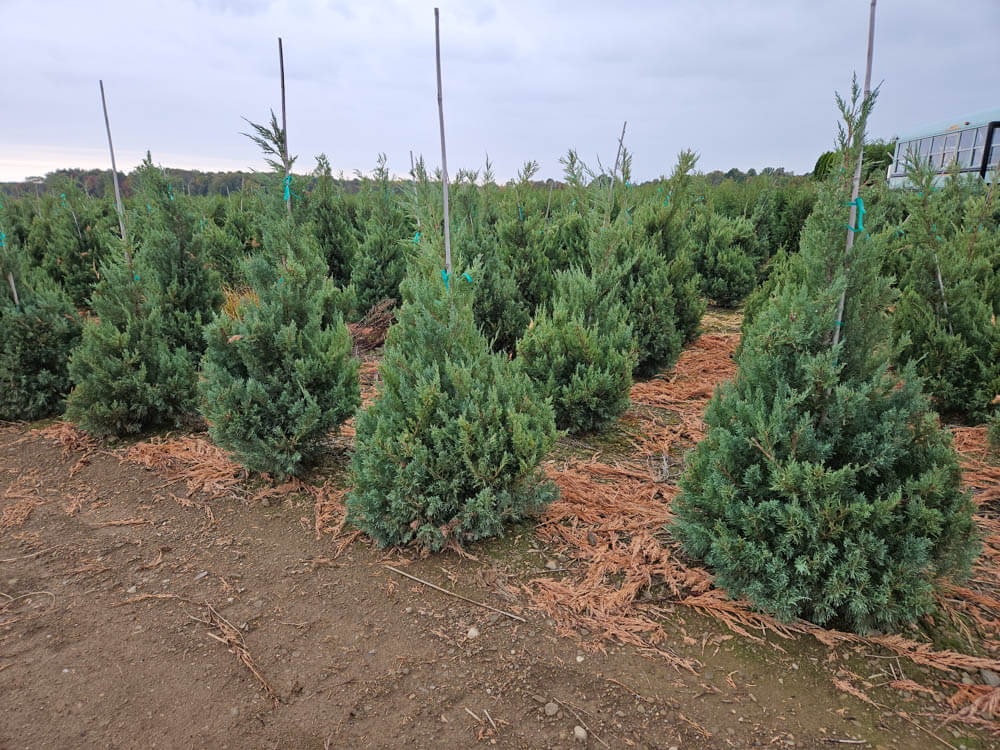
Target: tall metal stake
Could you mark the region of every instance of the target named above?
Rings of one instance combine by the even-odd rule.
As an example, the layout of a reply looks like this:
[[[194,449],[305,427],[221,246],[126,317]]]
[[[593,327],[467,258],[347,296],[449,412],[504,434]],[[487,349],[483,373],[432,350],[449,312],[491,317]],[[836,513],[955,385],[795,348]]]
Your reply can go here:
[[[114,152],[104,89],[103,80],[99,81],[104,117],[105,121],[112,167],[112,173],[116,202],[117,211],[122,239],[125,244],[125,249],[129,271],[134,273],[131,251],[127,234],[126,227]]]
[[[451,270],[451,256],[449,210],[449,184],[447,167],[443,107],[440,50],[439,10],[436,6],[434,10],[435,22],[435,40],[437,83],[437,100],[438,104],[442,159],[443,211],[445,250],[445,270],[450,276]]]
[[[862,141],[854,174],[849,219],[849,228],[847,233],[845,253],[845,261],[848,260],[853,245],[857,215],[857,201],[860,187],[863,158],[864,135],[862,132]],[[871,0],[868,39],[866,67],[863,102],[867,101],[871,91],[871,78],[876,4],[876,0]],[[846,287],[841,296],[839,303],[833,339],[834,347],[840,341],[843,327],[843,318],[846,300]]]
[[[281,95],[282,125],[282,149],[283,147],[282,159],[285,167],[286,203],[286,209],[290,218],[291,215],[291,193],[289,185],[290,169],[287,130],[286,97],[282,38],[278,38]]]

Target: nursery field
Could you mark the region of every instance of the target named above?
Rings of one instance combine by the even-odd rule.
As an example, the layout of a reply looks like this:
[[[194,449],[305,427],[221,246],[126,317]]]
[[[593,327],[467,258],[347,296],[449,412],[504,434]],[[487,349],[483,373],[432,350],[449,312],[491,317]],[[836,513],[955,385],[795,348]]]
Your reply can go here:
[[[611,162],[588,166],[571,147],[559,160],[563,179],[541,181],[533,159],[499,185],[491,162],[453,174],[412,156],[407,180],[394,177],[385,154],[349,188],[323,154],[310,175],[293,173],[284,124],[246,122],[270,167],[222,194],[192,194],[188,176],[145,159],[129,176],[111,173],[103,191],[71,171],[0,192],[0,747],[472,747],[709,748],[750,747],[987,748],[1000,739],[1000,203],[996,184],[909,154],[904,189],[890,189],[882,175],[887,145],[865,141],[876,93],[865,82],[840,96],[836,148],[811,175],[698,172],[698,154],[682,149],[668,175],[636,184],[624,124]]]
[[[708,571],[687,559],[665,530],[686,453],[703,434],[702,411],[716,384],[734,375],[740,315],[711,309],[702,320],[702,333],[669,373],[632,386],[630,409],[598,437],[561,438],[542,466],[561,493],[542,515],[510,528],[504,537],[428,556],[411,547],[384,551],[344,524],[344,477],[353,434],[348,426],[328,445],[327,458],[306,477],[277,484],[249,474],[196,431],[103,445],[63,421],[0,427],[0,748],[149,747],[398,747],[402,740],[415,747],[853,747],[992,747],[1000,703],[1000,540],[996,509],[1000,494],[1000,468],[988,459],[982,427],[954,431],[986,546],[967,584],[941,593],[938,613],[899,635],[862,637],[796,621],[782,624],[715,589]],[[363,399],[373,397],[377,360],[371,356],[361,365]]]

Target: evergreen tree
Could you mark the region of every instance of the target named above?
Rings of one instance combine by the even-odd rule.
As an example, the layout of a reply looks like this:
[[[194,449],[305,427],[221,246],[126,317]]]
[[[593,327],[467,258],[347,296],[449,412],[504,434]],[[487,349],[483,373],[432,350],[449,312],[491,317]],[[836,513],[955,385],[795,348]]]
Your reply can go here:
[[[617,292],[628,314],[628,320],[635,334],[637,358],[633,374],[638,377],[649,377],[674,365],[681,349],[681,336],[677,329],[673,292],[667,263],[647,239],[620,222],[592,236],[590,248],[591,268],[599,289],[610,295]]]
[[[3,239],[0,243],[0,420],[34,420],[61,412],[70,386],[67,367],[70,352],[80,338],[80,321],[69,295],[40,269],[32,269],[25,253]]]
[[[756,266],[750,251],[754,229],[749,220],[742,217],[730,218],[718,213],[706,206],[696,213],[692,228],[695,267],[702,279],[702,290],[706,296],[722,306],[735,308],[756,285]]]
[[[579,268],[556,273],[552,309],[542,308],[518,345],[518,356],[528,374],[546,396],[551,398],[555,409],[557,427],[576,433],[596,432],[611,423],[628,408],[632,372],[638,360],[633,330],[625,306],[619,301],[621,292],[617,285],[609,289]]]
[[[558,217],[545,228],[542,240],[542,249],[548,259],[552,271],[566,270],[573,266],[585,265],[589,260],[588,254],[592,233],[592,228],[587,218],[575,212],[571,212]]]
[[[1000,267],[1000,226],[990,206],[992,195],[985,195],[981,185],[952,175],[940,189],[934,188],[935,170],[928,165],[909,164],[908,179],[916,189],[903,194],[908,214],[900,229],[887,228],[888,238],[897,245],[898,265],[903,266],[899,284],[902,294],[893,314],[893,328],[900,345],[899,362],[913,361],[939,411],[966,420],[984,420],[993,410],[993,398],[1000,393],[1000,331],[994,319],[1000,307],[996,281]]]
[[[638,225],[642,227],[667,264],[668,278],[673,290],[676,326],[684,344],[689,344],[697,337],[705,307],[701,294],[702,280],[695,267],[691,249],[692,241],[688,223],[693,209],[689,198],[691,190],[691,173],[697,161],[697,157],[692,151],[684,151],[679,154],[677,163],[669,180],[663,180],[657,189],[655,205],[644,207],[638,216]]]
[[[243,272],[252,290],[233,309],[220,312],[204,329],[208,347],[202,362],[202,412],[209,423],[211,438],[249,469],[283,476],[298,475],[319,456],[329,433],[353,414],[360,402],[357,359],[351,357],[352,341],[338,309],[337,292],[321,253],[308,229],[294,227],[291,219],[282,215],[265,226],[264,249],[243,262]]]
[[[949,434],[941,428],[912,365],[891,371],[893,349],[886,311],[893,297],[889,280],[879,273],[883,243],[858,231],[849,258],[843,250],[850,178],[835,176],[821,188],[819,201],[802,234],[800,281],[781,284],[772,301],[755,317],[739,355],[737,377],[717,390],[705,413],[708,434],[695,450],[674,507],[678,518],[672,530],[689,554],[708,563],[722,588],[785,620],[801,616],[818,624],[863,631],[895,629],[931,611],[936,578],[966,573],[977,550],[969,495],[960,488],[960,472]],[[849,164],[857,159],[872,98],[860,103],[856,84],[850,104],[840,100],[847,125],[841,136]],[[837,321],[838,299],[847,291],[843,322]],[[840,327],[845,337],[832,345],[835,328]]]
[[[526,329],[530,318],[530,312],[518,289],[514,273],[501,254],[495,230],[478,226],[473,229],[463,230],[453,234],[458,249],[463,252],[475,253],[474,257],[461,259],[465,267],[477,266],[477,278],[473,288],[473,307],[476,323],[495,351],[514,353],[518,341]]]
[[[499,250],[500,258],[511,271],[523,305],[532,314],[538,306],[548,302],[552,289],[552,271],[542,242],[542,218],[535,216],[523,218],[515,217],[498,220],[496,229],[499,241]]]
[[[322,253],[325,257],[331,278],[339,286],[346,286],[350,281],[351,269],[359,244],[343,196],[335,191],[330,164],[326,156],[322,154],[317,158],[317,168],[313,171],[318,183],[309,198],[308,206],[313,230]]]
[[[98,436],[123,435],[161,424],[179,424],[196,411],[197,364],[205,347],[201,329],[222,298],[217,274],[208,267],[205,234],[195,231],[196,217],[185,197],[174,195],[163,175],[148,156],[138,174],[147,208],[142,241],[130,266],[122,246],[113,249],[112,260],[105,265],[91,301],[96,320],[84,326],[81,342],[72,355],[68,371],[75,386],[68,401],[67,416]]]
[[[351,276],[357,295],[358,313],[363,314],[376,304],[387,298],[400,300],[400,284],[406,273],[408,245],[412,247],[414,238],[419,240],[405,213],[401,209],[391,188],[389,172],[384,155],[380,155],[367,198],[370,209],[360,247],[354,257]]]
[[[466,275],[457,270],[444,283],[442,279],[439,241],[428,242],[403,284],[403,304],[389,333],[380,372],[381,385],[376,400],[358,417],[355,450],[351,466],[354,487],[347,500],[349,519],[383,546],[412,543],[437,551],[452,539],[460,544],[503,533],[504,526],[540,509],[557,494],[553,485],[542,478],[537,466],[554,443],[555,431],[552,407],[538,395],[517,361],[493,352],[475,324],[472,303],[478,272],[473,266]]]
[[[59,196],[45,196],[42,212],[34,217],[27,243],[33,262],[64,288],[77,307],[85,307],[99,276],[98,270],[105,257],[110,231],[111,216],[104,201],[86,200],[79,190],[67,183]]]

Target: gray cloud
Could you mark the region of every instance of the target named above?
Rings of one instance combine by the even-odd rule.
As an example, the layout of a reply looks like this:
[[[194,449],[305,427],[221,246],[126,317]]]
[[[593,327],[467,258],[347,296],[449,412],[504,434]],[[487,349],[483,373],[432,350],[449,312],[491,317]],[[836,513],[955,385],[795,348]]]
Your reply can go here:
[[[168,5],[147,0],[92,2],[10,0],[2,2],[8,70],[1,86],[0,179],[18,179],[62,166],[106,166],[97,79],[105,79],[120,164],[132,166],[148,147],[162,164],[209,169],[264,167],[253,145],[240,135],[243,115],[260,122],[279,106],[276,36],[285,40],[290,146],[304,169],[321,150],[344,172],[369,168],[382,150],[397,173],[407,171],[409,148],[438,163],[432,2],[268,2],[264,0],[179,0]],[[677,151],[689,147],[701,153],[701,169],[774,165],[804,172],[833,141],[837,119],[832,92],[848,90],[852,71],[863,72],[868,4],[865,0],[742,2],[471,2],[440,0],[449,164],[478,168],[488,150],[502,179],[511,176],[524,159],[539,159],[545,176],[559,176],[558,157],[572,145],[587,159],[611,160],[622,121],[627,119],[636,176],[645,180],[669,170]],[[872,135],[886,137],[931,122],[998,105],[991,61],[1000,24],[1000,5],[992,0],[970,0],[947,10],[931,0],[883,1],[878,9],[874,79],[885,83],[872,122]]]

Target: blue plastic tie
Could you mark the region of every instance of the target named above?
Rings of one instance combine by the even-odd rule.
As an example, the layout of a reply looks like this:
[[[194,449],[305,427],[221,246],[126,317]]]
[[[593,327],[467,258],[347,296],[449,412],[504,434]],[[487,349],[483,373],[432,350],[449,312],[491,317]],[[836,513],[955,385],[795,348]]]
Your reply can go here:
[[[519,204],[518,208],[519,212],[519,218],[523,223],[524,218],[522,205],[521,207]]]
[[[60,193],[60,196],[62,200],[62,206],[66,208],[66,197],[65,193]]]
[[[283,277],[279,277],[278,282],[278,283],[282,283],[284,282]]]
[[[5,245],[5,240],[6,236],[4,232],[0,232],[0,247],[6,246]]]
[[[446,290],[450,291],[449,286],[449,275],[447,270],[442,269],[441,274],[445,284]]]
[[[169,198],[172,202],[174,199],[174,195],[172,189],[172,185],[168,183],[168,190]]]
[[[463,278],[464,278],[468,281],[466,282],[472,283],[472,280],[468,273],[463,273]]]
[[[418,243],[420,238],[420,233],[421,232],[417,231],[414,236],[413,241],[414,243]]]
[[[139,281],[140,279],[140,275],[135,273],[134,278],[135,281]]]

